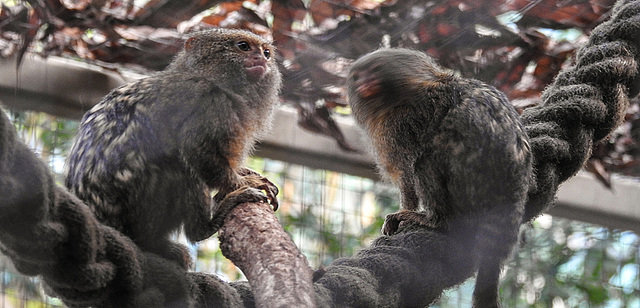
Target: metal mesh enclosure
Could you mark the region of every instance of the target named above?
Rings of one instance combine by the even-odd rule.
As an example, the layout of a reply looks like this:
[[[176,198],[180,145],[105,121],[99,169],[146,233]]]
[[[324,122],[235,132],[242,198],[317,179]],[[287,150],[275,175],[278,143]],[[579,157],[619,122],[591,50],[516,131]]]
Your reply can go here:
[[[635,233],[622,230],[612,230],[598,226],[545,215],[537,219],[532,225],[523,227],[521,246],[503,272],[501,295],[503,306],[509,307],[640,307],[640,238]],[[385,214],[395,211],[398,207],[396,191],[388,185],[365,178],[252,156],[247,163],[249,167],[265,175],[279,187],[281,206],[277,213],[282,224],[314,268],[325,265],[342,256],[349,256],[378,236]],[[10,111],[9,114],[21,138],[47,162],[60,181],[64,169],[65,157],[73,138],[77,122],[57,118],[43,113]],[[17,307],[61,307],[60,301],[46,296],[36,278],[25,277],[14,270],[8,261],[0,256],[0,308]],[[194,270],[217,274],[226,280],[243,279],[242,273],[223,257],[215,237],[191,246],[195,260]],[[458,287],[444,293],[437,306],[442,307],[470,307],[473,283],[472,279]]]

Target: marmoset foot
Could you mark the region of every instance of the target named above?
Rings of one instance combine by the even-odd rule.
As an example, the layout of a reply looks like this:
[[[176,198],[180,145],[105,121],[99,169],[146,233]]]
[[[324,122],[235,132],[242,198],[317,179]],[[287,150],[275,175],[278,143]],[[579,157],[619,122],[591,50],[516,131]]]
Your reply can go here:
[[[222,226],[226,217],[232,209],[241,204],[246,203],[268,202],[268,197],[259,189],[247,186],[243,186],[238,189],[228,194],[217,204],[211,224],[212,233],[217,232]]]
[[[251,187],[256,188],[265,192],[268,199],[275,212],[279,208],[279,204],[277,197],[276,197],[279,192],[279,190],[276,185],[266,178],[257,173],[243,176],[242,180],[245,185]]]
[[[249,186],[264,191],[274,211],[278,209],[279,203],[276,196],[279,192],[278,187],[265,177],[261,175],[257,172],[245,167],[243,167],[236,173],[241,177],[236,184],[221,188],[217,194],[213,198],[214,202],[219,203],[224,199],[227,194],[231,193],[231,191],[238,189],[243,186]]]
[[[383,234],[388,235],[392,235],[396,233],[401,225],[407,222],[420,225],[426,228],[435,229],[436,227],[432,222],[432,218],[428,214],[424,212],[419,212],[402,210],[398,212],[390,214],[385,217],[385,221],[383,225],[382,230]]]

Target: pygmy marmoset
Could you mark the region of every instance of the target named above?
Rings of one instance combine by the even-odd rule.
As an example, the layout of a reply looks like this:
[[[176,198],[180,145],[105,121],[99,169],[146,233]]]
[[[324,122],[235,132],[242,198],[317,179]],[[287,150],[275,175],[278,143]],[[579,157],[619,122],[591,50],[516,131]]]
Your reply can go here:
[[[277,209],[277,187],[256,173],[241,166],[253,146],[255,138],[266,129],[278,100],[281,78],[274,57],[274,49],[270,42],[248,31],[218,28],[194,33],[185,41],[183,49],[165,70],[152,76],[119,87],[105,97],[84,116],[67,162],[66,186],[92,208],[100,221],[123,232],[143,249],[173,260],[186,267],[190,261],[185,247],[171,242],[167,236],[184,225],[186,237],[193,242],[205,239],[217,231],[226,215],[237,204],[227,204],[222,200],[226,194],[245,185],[265,190],[273,206]],[[219,189],[217,208],[212,209],[211,189]]]
[[[474,307],[498,307],[498,289],[500,269],[504,260],[508,258],[517,242],[531,171],[531,155],[527,136],[514,109],[502,93],[481,81],[459,77],[451,71],[441,68],[428,56],[421,52],[404,49],[381,49],[362,57],[352,64],[347,81],[349,99],[355,119],[368,135],[380,169],[400,190],[402,210],[386,217],[383,233],[390,235],[397,231],[401,222],[419,224],[466,240],[476,253],[478,273],[474,294]]]

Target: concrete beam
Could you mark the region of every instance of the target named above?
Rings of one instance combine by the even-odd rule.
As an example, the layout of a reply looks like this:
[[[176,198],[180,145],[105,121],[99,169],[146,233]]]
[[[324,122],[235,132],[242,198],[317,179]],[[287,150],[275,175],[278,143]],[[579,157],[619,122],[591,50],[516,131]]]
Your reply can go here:
[[[10,108],[24,110],[32,110],[46,112],[56,116],[74,119],[80,119],[84,113],[102,98],[111,89],[138,76],[131,74],[126,77],[112,70],[108,70],[83,62],[54,57],[45,59],[32,54],[26,54],[19,69],[17,68],[16,57],[0,58],[0,102]]]
[[[550,210],[549,214],[567,218],[599,224],[613,229],[632,230],[640,235],[640,179],[614,176],[612,180],[612,189],[607,188],[597,180],[593,175],[586,172],[581,172],[561,185],[557,195],[557,205]]]

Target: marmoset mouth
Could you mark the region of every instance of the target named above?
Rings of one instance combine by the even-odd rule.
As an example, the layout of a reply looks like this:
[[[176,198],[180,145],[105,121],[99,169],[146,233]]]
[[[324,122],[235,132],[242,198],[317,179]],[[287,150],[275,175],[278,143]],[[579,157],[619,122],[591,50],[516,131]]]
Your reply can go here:
[[[267,71],[267,67],[263,65],[256,65],[252,66],[245,66],[245,70],[246,70],[248,76],[252,79],[258,79],[262,77],[266,72]]]
[[[247,75],[251,79],[256,80],[261,78],[268,70],[267,63],[265,59],[257,57],[253,57],[245,60],[244,65]]]

